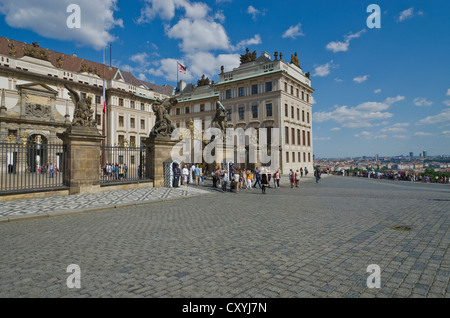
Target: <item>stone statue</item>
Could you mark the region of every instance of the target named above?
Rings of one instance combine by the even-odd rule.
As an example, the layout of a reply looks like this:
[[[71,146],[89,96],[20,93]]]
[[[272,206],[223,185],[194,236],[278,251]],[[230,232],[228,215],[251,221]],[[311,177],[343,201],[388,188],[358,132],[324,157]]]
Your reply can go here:
[[[240,57],[240,61],[242,65],[243,64],[251,62],[256,60],[257,55],[256,51],[250,53],[248,47],[246,50],[246,54],[242,55],[241,53]]]
[[[94,111],[91,108],[91,104],[92,100],[91,95],[84,99],[81,99],[80,95],[68,86],[64,85],[69,92],[71,99],[75,106],[74,115],[72,123],[72,126],[91,127],[95,127],[95,124],[93,116]]]
[[[17,52],[15,47],[14,43],[10,43],[8,46],[10,50],[9,54],[11,55],[9,56],[15,57]]]
[[[295,52],[295,55],[291,55],[291,64],[293,64],[300,68],[298,56],[297,58],[297,52]]]
[[[155,125],[150,133],[150,138],[163,137],[170,137],[175,128],[170,118],[169,113],[170,109],[178,103],[177,96],[167,98],[161,101],[158,101],[153,104],[152,107],[156,117]]]
[[[201,79],[197,81],[197,85],[198,87],[202,86],[206,86],[210,84],[210,81],[208,77],[206,79],[204,74],[203,76],[202,74],[202,78]]]
[[[62,68],[63,64],[63,60],[62,56],[59,56],[56,62],[57,66],[57,68]]]
[[[227,123],[227,118],[228,112],[225,108],[221,103],[220,101],[217,101],[217,110],[215,115],[211,123],[211,128],[217,128],[221,130],[224,135],[226,129]]]

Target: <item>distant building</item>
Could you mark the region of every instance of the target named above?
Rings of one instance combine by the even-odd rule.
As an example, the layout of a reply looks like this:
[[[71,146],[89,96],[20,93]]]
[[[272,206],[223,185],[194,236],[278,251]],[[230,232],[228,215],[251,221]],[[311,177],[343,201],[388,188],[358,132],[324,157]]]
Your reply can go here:
[[[413,158],[414,157],[413,152],[410,152],[409,155],[410,158]]]
[[[426,158],[427,156],[427,151],[423,151],[423,157]]]

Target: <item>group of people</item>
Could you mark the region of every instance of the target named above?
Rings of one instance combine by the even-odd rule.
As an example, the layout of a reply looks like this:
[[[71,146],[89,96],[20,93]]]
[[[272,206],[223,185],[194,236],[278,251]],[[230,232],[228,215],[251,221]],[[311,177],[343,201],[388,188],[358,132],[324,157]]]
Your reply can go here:
[[[103,177],[107,180],[122,180],[127,179],[128,167],[126,164],[121,165],[116,163],[115,164],[109,163],[108,163],[102,168],[103,173]]]
[[[180,183],[180,179],[182,178],[184,187],[190,184],[194,184],[198,186],[204,186],[204,176],[206,172],[204,174],[203,168],[198,164],[192,164],[194,165],[185,164],[182,170],[178,164],[177,164],[173,171],[174,173],[173,187],[178,187]]]
[[[38,173],[42,174],[47,173],[48,173],[50,178],[53,178],[55,173],[58,173],[59,171],[57,167],[53,165],[54,164],[50,162],[42,166],[39,164],[38,163],[36,168]],[[31,173],[31,167],[29,164],[28,169]],[[11,167],[11,173],[13,170],[12,165]]]

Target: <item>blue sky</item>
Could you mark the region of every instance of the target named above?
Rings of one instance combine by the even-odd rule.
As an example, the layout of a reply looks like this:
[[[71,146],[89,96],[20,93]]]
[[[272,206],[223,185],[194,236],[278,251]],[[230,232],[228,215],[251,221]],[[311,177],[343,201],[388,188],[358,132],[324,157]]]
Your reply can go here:
[[[131,72],[136,76],[159,85],[168,84],[176,86],[176,60],[187,66],[187,74],[178,74],[180,79],[195,83],[204,74],[217,82],[221,64],[227,71],[239,65],[239,56],[247,47],[252,51],[282,52],[285,60],[290,60],[290,55],[297,51],[303,71],[310,71],[314,90],[313,120],[314,151],[316,158],[373,155],[385,156],[407,154],[412,151],[416,155],[425,149],[430,155],[450,154],[450,0],[416,1],[412,0],[380,1],[349,0],[335,1],[265,1],[226,0],[206,1],[170,0],[0,0],[0,35],[28,43],[37,42],[43,47],[99,62],[103,61],[103,48],[112,44],[112,64]],[[71,13],[65,11],[71,3],[80,5],[81,28],[68,29],[66,22]],[[380,6],[381,28],[369,28],[366,21],[370,14],[366,9],[372,3]],[[109,58],[109,49],[106,53],[107,64]]]

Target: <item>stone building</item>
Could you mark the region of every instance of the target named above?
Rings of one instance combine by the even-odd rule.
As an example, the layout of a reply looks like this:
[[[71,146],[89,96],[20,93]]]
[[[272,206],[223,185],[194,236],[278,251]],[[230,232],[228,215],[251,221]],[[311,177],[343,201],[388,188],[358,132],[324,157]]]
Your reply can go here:
[[[228,127],[245,129],[252,127],[256,129],[261,128],[271,128],[278,129],[279,135],[279,158],[280,168],[283,174],[288,174],[290,169],[297,170],[301,168],[313,171],[312,116],[312,94],[314,90],[311,86],[311,81],[308,73],[303,72],[298,61],[297,54],[291,56],[290,63],[283,60],[283,56],[275,52],[274,59],[264,51],[258,58],[255,52],[251,53],[247,50],[247,54],[241,55],[241,63],[239,67],[227,72],[222,67],[218,83],[206,81],[202,78],[196,85],[180,81],[176,90],[180,95],[178,106],[173,109],[171,114],[176,127],[186,127],[190,119],[200,121],[203,129],[209,127],[216,110],[216,102],[220,101],[228,111]],[[272,138],[268,129],[268,140]]]
[[[2,94],[0,113],[0,138],[2,142],[13,137],[21,142],[23,135],[33,141],[38,135],[42,143],[62,143],[57,137],[57,133],[63,132],[72,120],[74,107],[65,85],[69,86],[84,97],[91,97],[98,129],[106,137],[106,145],[126,144],[140,146],[142,137],[147,137],[154,123],[154,116],[151,105],[156,99],[163,99],[173,94],[173,87],[168,85],[160,86],[139,80],[130,73],[113,67],[80,58],[75,55],[68,55],[40,47],[37,43],[29,44],[0,37],[0,90]],[[103,85],[105,85],[107,110],[103,115]]]

